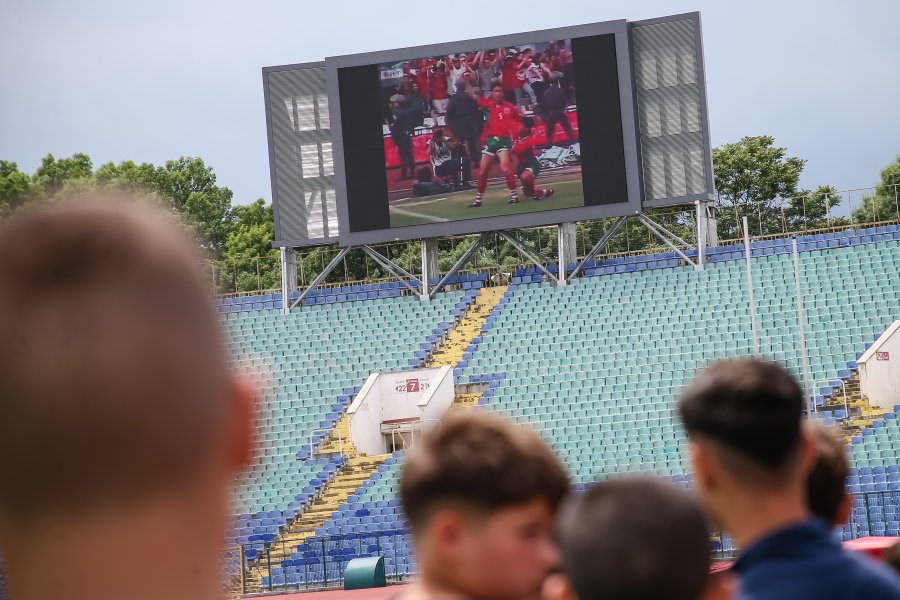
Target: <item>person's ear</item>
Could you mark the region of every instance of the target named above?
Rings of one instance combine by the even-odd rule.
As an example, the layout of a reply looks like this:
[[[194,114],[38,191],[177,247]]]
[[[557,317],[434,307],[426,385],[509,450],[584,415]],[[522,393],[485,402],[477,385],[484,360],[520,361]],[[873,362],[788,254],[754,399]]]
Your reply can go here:
[[[855,501],[854,495],[845,492],[835,517],[834,526],[842,526],[850,521],[852,511]]]
[[[428,536],[431,540],[433,547],[443,561],[455,561],[464,551],[464,541],[466,526],[465,516],[457,510],[451,509],[442,509],[433,514],[428,527]]]
[[[245,377],[236,375],[232,380],[231,387],[233,416],[231,425],[230,456],[231,454],[230,466],[236,472],[243,471],[250,463],[253,457],[253,433],[252,429],[257,407],[257,393],[253,385]]]
[[[694,471],[695,482],[698,487],[705,490],[714,488],[716,484],[716,471],[712,462],[712,459],[706,448],[696,441],[691,440],[688,445],[691,461],[693,465]]]
[[[554,573],[547,576],[543,583],[541,596],[543,600],[578,600],[578,597],[574,589],[568,576],[562,573]]]
[[[803,474],[809,474],[814,468],[818,453],[814,441],[806,429],[802,427],[800,439],[798,467]]]

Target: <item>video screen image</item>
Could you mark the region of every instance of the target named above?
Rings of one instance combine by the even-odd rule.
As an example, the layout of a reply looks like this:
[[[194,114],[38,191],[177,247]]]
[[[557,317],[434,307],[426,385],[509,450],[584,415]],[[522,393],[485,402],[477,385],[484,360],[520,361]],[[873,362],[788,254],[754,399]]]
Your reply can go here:
[[[419,58],[379,65],[382,129],[391,227],[396,227],[584,206],[575,80],[575,60],[570,39]]]

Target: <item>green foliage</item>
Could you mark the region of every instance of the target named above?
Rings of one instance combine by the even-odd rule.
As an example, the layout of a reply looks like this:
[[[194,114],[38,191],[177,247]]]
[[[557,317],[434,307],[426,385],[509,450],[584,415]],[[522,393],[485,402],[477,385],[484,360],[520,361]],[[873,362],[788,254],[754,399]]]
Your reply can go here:
[[[853,211],[853,220],[857,223],[869,223],[890,220],[900,219],[900,155],[894,161],[881,170],[881,179],[875,190],[874,194],[864,197],[862,205]]]
[[[801,190],[786,202],[783,212],[783,228],[788,231],[799,231],[846,225],[850,223],[848,218],[832,216],[833,209],[841,204],[842,198],[833,186],[819,186],[815,191]]]
[[[788,199],[796,195],[799,178],[806,161],[800,158],[787,156],[787,149],[774,146],[774,138],[770,136],[743,137],[739,142],[719,146],[713,150],[713,159],[716,189],[720,205],[718,222],[720,239],[738,238],[741,234],[740,219],[747,216],[753,234],[764,235],[783,231],[778,199]]]
[[[31,197],[33,190],[31,178],[20,170],[15,162],[0,160],[0,218],[8,216],[22,205]]]

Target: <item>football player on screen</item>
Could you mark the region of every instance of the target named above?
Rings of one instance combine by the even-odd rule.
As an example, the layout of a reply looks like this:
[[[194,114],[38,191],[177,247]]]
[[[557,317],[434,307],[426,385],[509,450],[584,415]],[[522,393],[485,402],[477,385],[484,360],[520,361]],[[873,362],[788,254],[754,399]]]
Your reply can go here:
[[[530,117],[524,117],[519,135],[515,140],[512,147],[512,151],[516,159],[516,173],[521,182],[523,191],[526,196],[538,200],[549,198],[555,191],[551,188],[541,188],[536,186],[535,182],[540,174],[540,163],[534,153],[535,143],[533,133],[534,119]]]
[[[495,160],[499,161],[500,167],[505,177],[510,194],[510,203],[518,203],[517,186],[512,160],[510,155],[512,148],[512,136],[518,132],[523,115],[520,109],[513,104],[505,100],[503,84],[495,82],[491,89],[491,99],[488,103],[487,139],[482,152],[476,195],[471,207],[482,207],[483,196],[487,186],[488,171]]]

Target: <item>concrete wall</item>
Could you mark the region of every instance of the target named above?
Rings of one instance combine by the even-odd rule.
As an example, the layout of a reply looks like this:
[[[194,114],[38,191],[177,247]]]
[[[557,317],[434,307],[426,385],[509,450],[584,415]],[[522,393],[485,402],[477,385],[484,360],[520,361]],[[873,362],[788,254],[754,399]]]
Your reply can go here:
[[[900,321],[895,321],[866,352],[858,361],[860,376],[861,391],[869,400],[872,404],[891,411],[894,405],[900,404]]]

